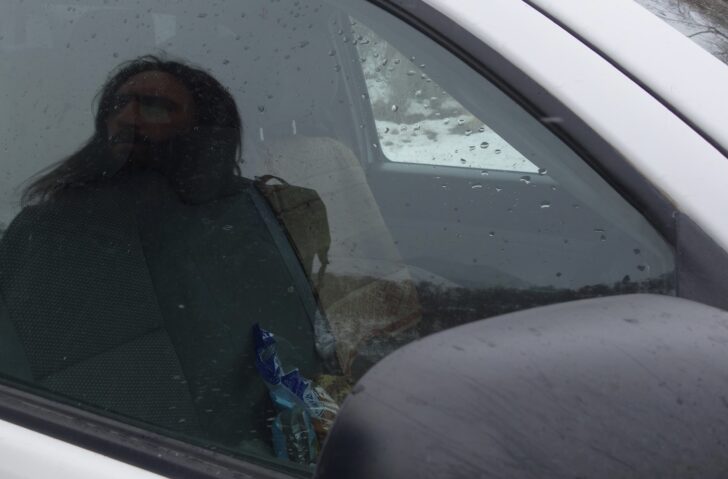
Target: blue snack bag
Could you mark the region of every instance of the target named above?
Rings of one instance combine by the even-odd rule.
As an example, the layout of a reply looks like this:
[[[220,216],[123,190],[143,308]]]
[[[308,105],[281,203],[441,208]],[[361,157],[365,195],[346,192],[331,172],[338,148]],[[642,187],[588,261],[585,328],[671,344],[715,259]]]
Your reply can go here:
[[[309,409],[296,391],[301,391],[300,385],[296,385],[289,379],[283,382],[285,376],[276,349],[276,342],[273,334],[263,329],[256,323],[252,329],[255,352],[255,366],[266,385],[277,412],[276,416],[272,424],[272,435],[274,450],[277,457],[305,464],[311,464],[315,463],[319,448],[316,433],[311,420]],[[296,377],[303,380],[295,369]]]

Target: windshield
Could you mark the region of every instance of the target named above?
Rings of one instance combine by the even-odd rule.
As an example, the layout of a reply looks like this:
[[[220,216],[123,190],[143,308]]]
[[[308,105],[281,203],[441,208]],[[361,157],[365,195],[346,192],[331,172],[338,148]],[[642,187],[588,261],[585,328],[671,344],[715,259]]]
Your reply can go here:
[[[728,3],[724,0],[634,0],[682,33],[723,62],[728,64]]]

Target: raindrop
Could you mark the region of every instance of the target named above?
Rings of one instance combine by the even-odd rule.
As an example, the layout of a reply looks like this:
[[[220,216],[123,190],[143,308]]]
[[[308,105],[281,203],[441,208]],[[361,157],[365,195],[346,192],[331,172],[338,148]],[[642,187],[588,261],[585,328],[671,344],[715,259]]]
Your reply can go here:
[[[468,129],[466,130],[465,131],[465,136],[470,136],[472,134],[472,130]]]
[[[385,127],[384,131],[385,135],[387,132],[388,134],[390,130],[389,127]]]
[[[486,170],[481,170],[480,174],[483,176],[485,176],[489,175],[489,172]]]
[[[341,66],[337,64],[337,65],[334,66],[334,70],[335,72],[339,72],[341,70]]]
[[[601,236],[600,234],[600,241],[606,241],[607,238],[606,237],[603,233]]]
[[[473,184],[471,187],[471,189],[482,189],[483,187],[483,185],[481,184]]]
[[[309,45],[309,42],[304,40],[299,43],[299,47],[302,48],[307,47],[305,46]]]
[[[394,64],[398,65],[399,63],[400,65],[400,59],[395,59],[394,62]]]
[[[336,51],[332,49],[332,50],[329,51],[328,56],[334,56],[336,53]]]
[[[442,184],[444,185],[441,185],[442,190],[443,189],[447,189],[447,185],[446,184]]]
[[[501,150],[499,149],[497,149],[495,150],[494,151],[495,154],[500,154],[501,152]]]
[[[502,188],[498,187],[496,187],[495,190],[497,192],[501,192],[502,190]]]
[[[222,62],[223,65],[227,65],[231,62],[227,59],[224,59]]]
[[[545,208],[549,208],[551,207],[551,203],[548,201],[542,201],[540,205],[540,208],[545,209]]]
[[[642,251],[638,248],[635,248],[633,251],[635,255],[639,255],[641,252]]]
[[[483,149],[487,149],[489,145],[489,143],[487,142],[483,142],[480,144],[480,148]]]
[[[412,76],[416,74],[416,72],[412,70],[409,70],[407,73],[408,76]]]
[[[393,112],[397,112],[398,110],[398,106],[396,105],[392,105],[391,107],[391,111]]]
[[[644,271],[646,270],[646,266],[644,265],[638,265],[637,268],[639,271]]]
[[[546,175],[547,173],[547,169],[543,168],[539,168],[538,170],[538,174],[541,175]]]
[[[495,236],[495,232],[494,231],[490,231],[489,234],[490,237],[494,237]]]
[[[264,112],[265,108],[263,105],[260,105],[257,107],[259,112]]]
[[[225,231],[231,231],[233,229],[233,225],[227,224],[228,225],[225,225],[221,228]]]
[[[525,175],[520,177],[520,181],[526,184],[527,185],[531,183],[531,177],[527,175]]]
[[[562,275],[562,273],[561,272],[557,272],[556,275],[556,277],[561,277]]]
[[[482,133],[483,132],[485,132],[485,127],[481,127],[477,130]]]
[[[463,125],[465,122],[465,120],[461,118],[462,119],[458,119],[458,125]]]
[[[466,164],[467,162],[467,160],[463,158],[461,158],[460,161],[461,164]]]

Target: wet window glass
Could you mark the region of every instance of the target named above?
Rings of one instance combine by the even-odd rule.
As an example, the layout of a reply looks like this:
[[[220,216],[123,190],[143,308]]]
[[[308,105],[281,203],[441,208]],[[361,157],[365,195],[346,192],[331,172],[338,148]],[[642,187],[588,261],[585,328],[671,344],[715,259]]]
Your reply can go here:
[[[318,2],[250,0],[211,3],[150,1],[141,6],[96,0],[9,0],[0,6],[0,129],[0,378],[1,382],[207,448],[307,477],[342,401],[358,378],[385,355],[419,337],[456,325],[530,307],[583,298],[635,292],[674,294],[673,251],[643,216],[537,119],[450,53],[399,20],[363,1]]]

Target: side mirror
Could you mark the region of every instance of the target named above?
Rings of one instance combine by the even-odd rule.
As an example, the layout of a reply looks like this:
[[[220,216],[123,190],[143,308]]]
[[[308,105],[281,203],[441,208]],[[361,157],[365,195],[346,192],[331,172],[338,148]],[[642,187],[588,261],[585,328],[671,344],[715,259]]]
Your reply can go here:
[[[728,312],[678,298],[648,295],[628,295],[558,304],[487,319],[442,332],[413,343],[387,357],[365,375],[347,399],[323,449],[316,472],[316,478],[540,478],[584,477],[595,478],[636,477],[725,477],[728,472]]]

